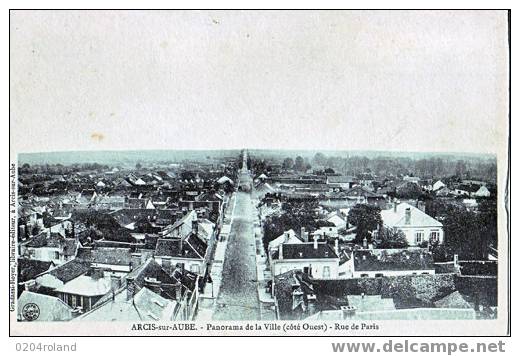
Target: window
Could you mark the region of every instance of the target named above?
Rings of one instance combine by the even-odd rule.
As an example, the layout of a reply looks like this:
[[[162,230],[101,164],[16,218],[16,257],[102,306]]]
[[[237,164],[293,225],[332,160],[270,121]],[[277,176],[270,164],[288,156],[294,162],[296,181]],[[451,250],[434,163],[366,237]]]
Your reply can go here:
[[[75,308],[76,306],[76,297],[75,295],[71,295],[71,304],[72,308]]]
[[[330,267],[328,266],[324,266],[323,269],[323,278],[330,278]]]
[[[415,234],[415,243],[418,244],[422,243],[424,240],[424,232],[420,231],[417,231]]]
[[[191,265],[190,269],[191,271],[192,272],[199,274],[198,273],[200,272],[199,267],[199,265]]]
[[[439,242],[440,238],[440,232],[438,231],[432,231],[430,234],[430,240],[433,242]]]
[[[367,274],[361,274],[360,276],[363,278],[369,277],[369,275]]]
[[[60,259],[60,255],[59,251],[55,251],[54,254],[54,255],[53,259],[58,260]]]
[[[383,277],[383,273],[376,273],[375,275],[376,279],[378,277]]]

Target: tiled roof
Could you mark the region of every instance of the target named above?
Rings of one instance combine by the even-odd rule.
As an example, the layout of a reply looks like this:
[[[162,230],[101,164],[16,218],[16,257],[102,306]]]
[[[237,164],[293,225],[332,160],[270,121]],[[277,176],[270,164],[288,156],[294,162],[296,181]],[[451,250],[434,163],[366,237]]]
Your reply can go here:
[[[438,308],[458,308],[462,309],[467,308],[471,308],[473,307],[459,291],[455,291],[450,294],[434,302],[434,305]]]
[[[48,273],[61,281],[65,283],[89,271],[90,267],[90,262],[80,260],[76,258],[57,267],[48,272]]]
[[[100,247],[95,249],[89,248],[80,248],[78,252],[77,258],[87,261],[91,263],[105,264],[118,265],[129,265],[131,262],[131,248],[112,248]]]
[[[280,319],[294,319],[293,296],[293,286],[300,286],[300,282],[297,276],[303,273],[298,270],[293,270],[288,272],[277,275],[274,282],[276,287],[274,288],[274,292],[278,309]]]
[[[383,196],[380,194],[378,194],[368,190],[367,188],[359,186],[350,189],[342,193],[346,196],[350,197],[354,197],[361,196],[369,198],[380,198]]]
[[[405,227],[409,226],[414,227],[443,227],[442,223],[431,217],[419,209],[409,204],[405,203],[401,203],[396,206],[395,212],[393,207],[389,209],[381,211],[381,216],[385,225],[392,227]],[[410,224],[406,224],[406,209],[410,209]]]
[[[355,250],[351,253],[354,259],[354,271],[392,271],[415,270],[434,270],[435,268],[432,254],[423,249],[372,249],[368,250]]]
[[[30,259],[18,258],[17,262],[18,274],[18,282],[23,282],[34,279],[38,275],[43,273],[47,271],[55,265],[51,262],[34,260]]]
[[[178,257],[200,259],[204,258],[207,248],[207,244],[204,242],[194,234],[192,234],[188,237],[184,239],[181,244],[181,238],[163,239],[158,239],[155,251],[156,256]],[[182,244],[182,250],[180,249]]]
[[[142,289],[146,284],[144,279],[148,278],[154,279],[160,282],[161,288],[161,296],[168,299],[175,299],[174,285],[179,282],[179,280],[169,275],[153,258],[149,258],[146,262],[131,272],[125,277],[127,280],[131,280],[135,283]]]
[[[355,181],[355,178],[351,176],[327,176],[327,183],[351,183]]]
[[[339,258],[332,247],[326,243],[321,242],[317,244],[317,248],[314,248],[314,242],[310,243],[292,244],[283,244],[282,249],[283,259],[330,259]],[[279,259],[279,250],[275,250],[272,255],[273,259]]]
[[[109,292],[112,286],[110,277],[95,278],[94,276],[84,275],[80,275],[74,279],[65,283],[64,285],[56,289],[56,292],[66,293],[71,294],[85,296],[102,296]]]

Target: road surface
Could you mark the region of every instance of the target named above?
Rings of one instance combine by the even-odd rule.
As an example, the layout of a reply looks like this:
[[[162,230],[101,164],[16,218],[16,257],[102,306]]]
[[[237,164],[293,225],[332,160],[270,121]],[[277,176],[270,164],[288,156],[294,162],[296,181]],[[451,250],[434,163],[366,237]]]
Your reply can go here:
[[[251,199],[249,193],[238,191],[236,195],[236,201],[231,228],[222,275],[222,282],[213,318],[215,320],[261,320],[260,303],[258,298],[255,250],[255,240],[253,228]],[[240,183],[250,183],[251,178],[245,169],[241,172]]]

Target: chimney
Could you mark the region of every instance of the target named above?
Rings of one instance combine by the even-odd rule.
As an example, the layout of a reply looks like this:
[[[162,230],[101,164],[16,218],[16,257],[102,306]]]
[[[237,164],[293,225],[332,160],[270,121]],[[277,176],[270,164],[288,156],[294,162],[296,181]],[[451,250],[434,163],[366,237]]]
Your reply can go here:
[[[406,208],[405,213],[405,223],[406,225],[410,225],[411,223],[411,210],[410,208]]]
[[[316,295],[314,294],[309,294],[308,296],[307,294],[307,299],[308,315],[312,315],[316,313],[317,305]]]
[[[198,220],[193,220],[192,223],[192,232],[197,235],[198,235]]]
[[[453,262],[455,267],[459,267],[459,258],[458,254],[454,254],[453,258]]]
[[[281,260],[283,259],[283,244],[284,243],[280,244],[278,250],[279,248],[278,255],[279,255],[278,259]]]
[[[340,308],[342,312],[342,315],[343,319],[349,319],[354,316],[356,312],[356,308],[352,306],[341,306]]]
[[[127,278],[127,292],[126,299],[127,301],[131,300],[134,296],[136,292],[136,285],[134,280],[132,279],[134,278]]]
[[[181,282],[179,282],[175,284],[175,298],[177,302],[180,302],[182,298],[182,286]]]
[[[290,237],[290,233],[288,231],[284,233],[284,243],[290,242],[289,241]]]
[[[138,267],[142,264],[142,254],[140,253],[132,253],[131,256],[131,270],[132,270]]]
[[[303,242],[306,242],[305,231],[305,227],[302,226],[300,229],[300,236]]]
[[[120,288],[121,284],[121,282],[120,277],[114,274],[113,274],[110,276],[111,280],[111,287],[112,291],[114,291]]]
[[[317,235],[314,235],[313,240],[314,249],[317,250],[318,248],[318,239]]]
[[[398,205],[396,201],[393,202],[393,208],[395,214],[397,211],[397,205]]]
[[[366,249],[368,248],[368,241],[366,237],[364,237],[363,240],[363,248]]]
[[[337,255],[339,256],[339,240],[337,237],[335,240],[335,246],[334,248]]]

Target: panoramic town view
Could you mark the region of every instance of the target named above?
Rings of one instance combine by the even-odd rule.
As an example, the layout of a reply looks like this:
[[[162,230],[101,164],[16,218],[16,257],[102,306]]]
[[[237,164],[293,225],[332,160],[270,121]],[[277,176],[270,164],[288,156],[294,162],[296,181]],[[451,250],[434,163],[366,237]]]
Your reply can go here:
[[[70,152],[19,155],[17,189],[17,317],[19,321],[197,321],[230,320],[416,320],[495,319],[497,315],[497,160],[492,155],[433,153],[303,151],[242,149],[215,151]]]

